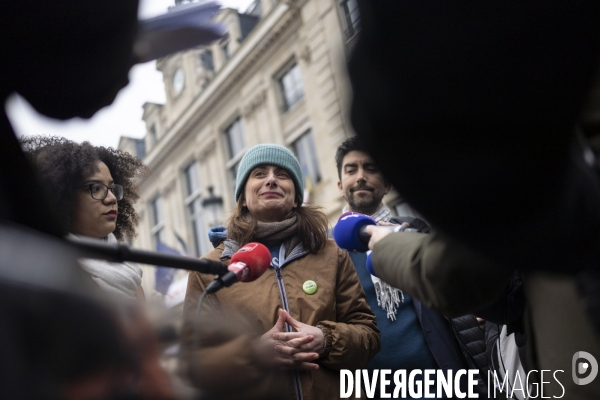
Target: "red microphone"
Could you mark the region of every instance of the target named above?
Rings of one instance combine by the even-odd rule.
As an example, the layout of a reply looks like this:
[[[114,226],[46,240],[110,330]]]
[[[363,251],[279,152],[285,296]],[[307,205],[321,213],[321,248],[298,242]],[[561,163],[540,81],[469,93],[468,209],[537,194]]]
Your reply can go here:
[[[254,280],[261,276],[271,264],[271,254],[267,247],[260,243],[252,242],[242,247],[232,256],[230,265],[228,267],[229,272],[223,275],[218,277],[205,288],[205,293],[214,293],[223,287],[228,287],[237,282],[249,282]]]

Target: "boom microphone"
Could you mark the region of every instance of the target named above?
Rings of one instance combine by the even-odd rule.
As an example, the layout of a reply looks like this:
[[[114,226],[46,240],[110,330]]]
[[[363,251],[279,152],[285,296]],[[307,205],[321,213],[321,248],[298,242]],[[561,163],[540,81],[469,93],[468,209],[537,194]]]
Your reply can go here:
[[[261,276],[271,264],[271,255],[267,247],[259,243],[253,242],[247,244],[241,248],[232,256],[230,265],[228,267],[229,272],[216,278],[206,287],[205,291],[207,294],[214,293],[224,287],[228,287],[237,282],[249,282],[254,280]]]
[[[160,265],[165,267],[190,270],[201,273],[222,275],[228,272],[226,265],[220,261],[161,253],[130,248],[129,246],[120,244],[107,244],[94,239],[86,238],[78,238],[76,239],[66,238],[72,247],[76,248],[80,257],[101,259],[113,262],[136,262],[146,264]]]
[[[365,231],[365,227],[369,225],[375,225],[377,224],[375,220],[363,214],[352,212],[347,212],[342,214],[334,228],[333,234],[336,244],[343,249],[354,252],[365,252],[369,249],[367,245],[370,237]]]
[[[335,242],[341,248],[353,252],[366,252],[368,250],[368,245],[371,235],[366,232],[366,227],[370,225],[377,225],[376,221],[370,217],[363,214],[352,212],[346,212],[340,216],[338,222],[334,228],[333,234]],[[394,232],[399,232],[405,230],[406,226],[400,225],[395,226],[382,226]]]

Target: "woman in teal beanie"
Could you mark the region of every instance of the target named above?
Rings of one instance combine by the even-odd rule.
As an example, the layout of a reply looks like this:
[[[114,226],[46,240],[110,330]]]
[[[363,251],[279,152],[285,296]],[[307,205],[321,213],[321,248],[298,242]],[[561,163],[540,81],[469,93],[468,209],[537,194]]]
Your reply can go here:
[[[271,267],[255,281],[231,286],[207,297],[202,307],[202,314],[211,310],[232,321],[243,314],[259,328],[256,334],[247,333],[220,340],[201,340],[208,345],[192,352],[188,364],[192,379],[206,393],[223,398],[339,399],[340,369],[362,369],[379,349],[379,332],[350,258],[327,237],[328,219],[319,207],[302,204],[304,184],[301,167],[293,153],[284,147],[272,144],[260,144],[248,150],[239,164],[235,190],[236,206],[227,224],[226,239],[203,257],[228,263],[233,254],[242,246],[250,242],[260,242],[270,249],[272,257]],[[184,310],[184,344],[190,351],[194,342],[191,328],[200,295],[212,280],[210,276],[192,273],[189,278]],[[245,377],[240,380],[222,379],[218,371],[227,371],[227,377]],[[282,379],[272,371],[289,370]]]

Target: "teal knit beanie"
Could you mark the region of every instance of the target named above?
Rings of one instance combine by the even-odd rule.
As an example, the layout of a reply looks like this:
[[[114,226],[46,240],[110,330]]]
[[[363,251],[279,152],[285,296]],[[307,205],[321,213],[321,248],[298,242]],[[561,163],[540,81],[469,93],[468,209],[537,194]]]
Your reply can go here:
[[[274,165],[285,169],[291,173],[295,186],[296,194],[302,196],[304,191],[304,183],[301,166],[292,152],[283,146],[272,144],[259,144],[249,149],[242,158],[238,167],[235,191],[235,200],[237,201],[245,188],[245,185],[251,171],[259,165]]]

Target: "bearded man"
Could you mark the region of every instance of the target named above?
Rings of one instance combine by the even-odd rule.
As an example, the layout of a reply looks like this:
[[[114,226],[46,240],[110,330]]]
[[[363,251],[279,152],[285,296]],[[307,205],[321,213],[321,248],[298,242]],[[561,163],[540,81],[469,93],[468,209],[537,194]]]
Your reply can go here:
[[[381,332],[381,350],[367,365],[370,374],[375,370],[388,369],[394,371],[405,368],[408,374],[412,369],[438,369],[455,371],[468,367],[452,330],[452,326],[446,318],[400,290],[389,285],[369,273],[365,266],[367,254],[357,252],[350,255],[358,274],[369,304],[377,319],[377,324]],[[410,217],[392,217],[390,209],[382,203],[383,197],[390,191],[391,186],[371,157],[363,148],[357,137],[352,137],[341,144],[336,153],[336,161],[339,177],[338,188],[347,205],[343,210],[368,215],[379,223],[411,224],[428,227],[423,221]],[[378,384],[373,397],[378,399],[381,394]],[[464,316],[474,321],[476,326],[478,320],[473,316]],[[481,341],[483,352],[486,345]]]

